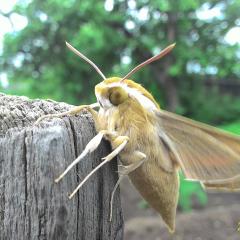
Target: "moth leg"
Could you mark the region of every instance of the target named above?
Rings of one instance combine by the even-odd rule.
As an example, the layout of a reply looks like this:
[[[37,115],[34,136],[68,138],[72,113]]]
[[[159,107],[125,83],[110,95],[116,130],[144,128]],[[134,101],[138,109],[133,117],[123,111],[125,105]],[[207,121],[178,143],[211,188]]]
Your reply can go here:
[[[129,140],[129,137],[125,136],[118,136],[118,138],[117,136],[113,142],[112,141],[112,146],[114,149],[111,153],[106,156],[107,157],[102,158],[102,160],[106,160],[110,161],[111,160],[119,154],[123,149]],[[123,144],[124,143],[126,144]]]
[[[146,160],[146,155],[143,153],[139,151],[135,151],[133,154],[132,158],[134,158],[134,163],[127,165],[121,165],[120,167],[122,168],[119,172],[120,175],[122,175],[126,176],[127,175],[136,169],[143,164]]]
[[[67,174],[69,170],[82,160],[87,154],[92,152],[97,149],[98,145],[99,146],[104,135],[108,134],[108,135],[112,134],[113,135],[115,134],[106,130],[102,130],[93,138],[90,141],[86,146],[82,153],[69,165],[66,169],[55,181],[57,183]]]
[[[114,137],[115,135],[112,136],[116,139],[114,140],[118,140],[119,144],[110,154],[103,158],[104,161],[101,163],[89,173],[77,187],[69,196],[70,200],[76,193],[83,185],[97,170],[110,161],[122,151],[128,142],[129,138],[126,136],[122,136]]]
[[[93,108],[99,107],[99,103],[93,103],[95,104],[87,105],[83,105],[75,107],[68,111],[60,113],[54,114],[50,114],[42,116],[36,120],[35,125],[42,121],[44,119],[49,118],[62,117],[68,115],[74,115],[80,112],[84,109],[87,109],[92,115],[95,122],[97,119],[97,113]]]
[[[113,205],[114,194],[123,178],[128,175],[128,174],[132,172],[142,165],[146,160],[146,155],[143,153],[139,151],[135,151],[132,156],[134,158],[135,162],[131,164],[126,166],[122,165],[121,164],[122,170],[119,171],[119,174],[120,176],[115,186],[114,187],[113,191],[111,195],[110,208],[110,214],[109,221],[113,220],[112,219]]]

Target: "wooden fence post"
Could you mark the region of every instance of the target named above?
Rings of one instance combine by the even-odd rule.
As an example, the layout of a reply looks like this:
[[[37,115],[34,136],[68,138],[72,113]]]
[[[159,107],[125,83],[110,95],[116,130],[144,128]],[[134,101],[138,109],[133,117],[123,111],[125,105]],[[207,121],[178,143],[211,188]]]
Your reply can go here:
[[[68,194],[78,185],[79,181],[97,165],[101,162],[101,158],[108,154],[110,149],[109,144],[105,142],[93,153],[88,156],[66,175],[59,184],[55,184],[54,180],[80,153],[92,137],[96,134],[91,116],[86,112],[78,116],[59,118],[44,121],[37,126],[32,125],[40,115],[65,111],[73,107],[64,103],[59,103],[49,100],[31,100],[25,97],[19,97],[0,94],[0,240],[93,240],[123,240],[123,222],[119,191],[115,195],[113,217],[112,222],[109,222],[110,204],[111,193],[117,180],[117,161],[113,161],[94,174],[72,200],[68,200]]]

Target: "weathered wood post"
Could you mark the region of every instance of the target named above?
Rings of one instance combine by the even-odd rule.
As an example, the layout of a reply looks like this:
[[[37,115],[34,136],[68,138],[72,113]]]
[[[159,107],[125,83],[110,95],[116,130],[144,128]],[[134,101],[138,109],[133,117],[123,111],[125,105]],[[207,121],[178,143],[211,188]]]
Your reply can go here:
[[[120,202],[119,191],[115,194],[113,220],[109,223],[110,201],[111,193],[117,180],[117,162],[113,161],[98,171],[83,187],[72,200],[68,200],[68,194],[78,185],[79,181],[97,165],[101,162],[101,158],[109,153],[109,146],[108,142],[103,142],[98,150],[88,156],[66,175],[59,184],[55,184],[54,180],[80,153],[91,138],[96,134],[91,116],[86,112],[78,116],[65,117],[61,119],[57,118],[45,121],[36,126],[32,125],[40,115],[70,110],[71,106],[64,103],[59,103],[49,100],[30,100],[25,97],[19,97],[0,94],[0,240],[86,240],[118,240],[123,239],[123,222]]]

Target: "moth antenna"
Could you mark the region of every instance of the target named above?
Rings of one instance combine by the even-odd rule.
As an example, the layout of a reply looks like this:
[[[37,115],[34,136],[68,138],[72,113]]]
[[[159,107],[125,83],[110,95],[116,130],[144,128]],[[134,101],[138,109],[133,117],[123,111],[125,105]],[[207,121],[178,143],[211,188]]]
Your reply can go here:
[[[105,80],[106,78],[104,74],[102,72],[93,62],[80,52],[72,46],[67,42],[66,41],[66,46],[73,52],[80,57],[90,64],[99,74],[100,76],[101,74],[101,77]]]
[[[140,64],[133,69],[126,75],[121,79],[121,82],[128,78],[130,76],[134,73],[136,72],[146,65],[150,64],[150,63],[155,61],[161,58],[167,54],[175,47],[176,43],[175,43],[173,44],[172,44],[167,47],[163,50],[157,55],[154,56]]]

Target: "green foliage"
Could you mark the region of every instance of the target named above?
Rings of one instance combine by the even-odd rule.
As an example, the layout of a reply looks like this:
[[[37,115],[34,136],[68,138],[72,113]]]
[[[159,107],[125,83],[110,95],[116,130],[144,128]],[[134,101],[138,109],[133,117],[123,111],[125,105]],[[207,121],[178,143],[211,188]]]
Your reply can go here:
[[[184,83],[185,87],[181,93],[182,99],[182,108],[180,114],[183,114],[189,116],[194,119],[207,123],[214,123],[214,125],[221,125],[230,122],[234,121],[239,120],[240,112],[240,99],[236,97],[229,95],[222,95],[218,89],[214,88],[207,91],[198,81],[198,79],[194,79]]]
[[[238,123],[234,123],[222,126],[221,128],[227,131],[234,133],[238,135],[240,135],[240,122],[236,122]]]
[[[143,84],[146,88],[150,90],[164,108],[169,108],[187,116],[209,123],[220,124],[233,121],[239,119],[239,101],[235,96],[222,95],[216,87],[206,87],[205,81],[214,77],[217,86],[220,78],[227,82],[232,78],[237,82],[240,76],[239,55],[239,44],[229,45],[224,39],[225,34],[233,27],[238,24],[240,2],[236,0],[211,0],[207,2],[202,0],[181,0],[127,1],[117,0],[113,1],[113,9],[106,10],[105,5],[107,1],[81,0],[33,0],[28,3],[20,0],[11,12],[27,17],[28,24],[25,28],[5,35],[4,40],[3,52],[0,57],[0,69],[8,74],[9,88],[3,89],[0,85],[0,90],[10,93],[30,96],[28,97],[50,98],[75,104],[89,103],[95,101],[94,92],[94,85],[101,80],[96,72],[87,64],[78,58],[65,47],[65,41],[68,41],[94,61],[107,76],[122,76],[137,64],[141,62],[172,42],[176,42],[177,46],[169,56],[135,74],[132,78]],[[210,9],[219,9],[221,14],[215,17],[200,18],[199,13],[204,7]],[[129,58],[129,62],[124,63],[123,58]],[[214,73],[208,70],[212,68],[216,69]],[[172,99],[176,99],[173,105],[171,104]]]
[[[200,205],[205,206],[207,203],[207,196],[206,194],[199,183],[185,180],[183,175],[181,173],[180,176],[180,184],[179,197],[179,201],[178,203],[182,211],[191,211],[192,209],[192,205],[193,195],[197,199]]]

